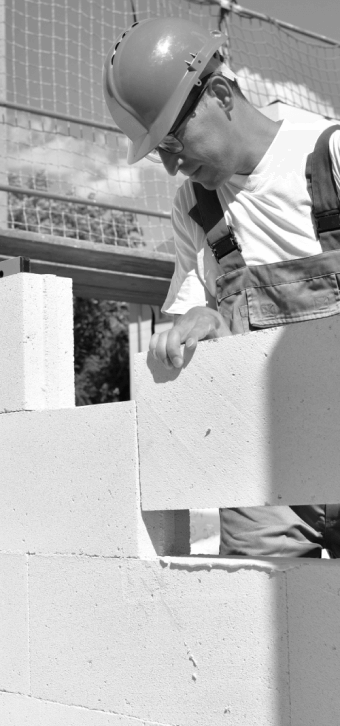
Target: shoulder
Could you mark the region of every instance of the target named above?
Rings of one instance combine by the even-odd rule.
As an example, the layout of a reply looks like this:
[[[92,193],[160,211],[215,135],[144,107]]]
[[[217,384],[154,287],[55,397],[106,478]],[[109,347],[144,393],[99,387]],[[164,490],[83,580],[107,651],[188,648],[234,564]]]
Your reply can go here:
[[[312,151],[319,136],[330,126],[334,125],[334,123],[322,118],[307,122],[303,121],[299,122],[286,120],[282,124],[280,136],[283,145],[291,147],[297,150],[306,151]]]
[[[186,179],[176,193],[172,209],[172,224],[175,234],[176,235],[181,238],[190,240],[191,245],[197,246],[197,235],[199,235],[199,231],[196,224],[190,216],[190,211],[196,204],[196,199],[192,183],[189,179]]]
[[[178,189],[175,196],[173,203],[173,213],[181,215],[184,217],[189,214],[189,212],[196,203],[196,200],[193,188],[192,183],[188,178],[183,183]]]
[[[325,130],[334,125],[334,122],[320,118],[316,118],[315,121],[311,120],[306,121],[302,120],[301,122],[286,120],[282,126],[281,139],[280,147],[288,163],[303,177],[305,177],[306,161],[308,157],[314,150],[318,139]]]

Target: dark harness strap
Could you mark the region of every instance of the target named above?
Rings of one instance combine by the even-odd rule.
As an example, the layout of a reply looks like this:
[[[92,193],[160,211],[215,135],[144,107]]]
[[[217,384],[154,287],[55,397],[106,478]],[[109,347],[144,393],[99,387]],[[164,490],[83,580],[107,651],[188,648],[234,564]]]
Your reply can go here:
[[[221,218],[222,210],[217,194],[215,190],[207,190],[202,185],[197,182],[193,182],[193,187],[197,202],[197,204],[190,210],[189,215],[203,228],[205,233],[208,234],[210,230],[214,227]]]
[[[306,176],[310,178],[312,193],[312,211],[323,252],[340,248],[340,206],[335,183],[333,177],[331,160],[329,152],[329,140],[334,131],[340,130],[340,125],[334,125],[322,132],[317,141],[313,153],[309,155],[306,168]],[[217,239],[215,233],[224,218],[223,212],[216,190],[207,190],[200,184],[194,181],[193,186],[197,202],[189,212],[190,217],[204,230],[209,245],[217,261],[222,264],[223,271],[228,272],[246,266],[241,253],[241,249],[232,227],[226,224]]]
[[[217,262],[229,255],[228,260],[232,269],[245,266],[245,262],[241,253],[241,247],[236,238],[233,228],[226,224],[222,208],[216,190],[206,190],[201,184],[194,182],[193,185],[197,203],[189,212],[190,217],[198,224],[202,227],[206,235],[208,244],[214,255]]]
[[[320,242],[323,251],[328,251],[340,248],[340,205],[337,190],[332,171],[332,164],[329,149],[329,141],[331,136],[336,130],[340,130],[340,125],[333,125],[322,132],[317,141],[313,153],[308,159],[307,166],[306,175],[311,174],[311,183],[313,211],[316,227]]]

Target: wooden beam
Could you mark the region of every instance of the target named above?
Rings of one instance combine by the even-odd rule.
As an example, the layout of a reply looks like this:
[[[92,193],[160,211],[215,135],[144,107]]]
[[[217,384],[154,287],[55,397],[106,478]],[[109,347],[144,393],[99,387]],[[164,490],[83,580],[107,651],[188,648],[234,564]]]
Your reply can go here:
[[[121,247],[49,235],[42,235],[25,231],[1,229],[0,234],[0,259],[22,255],[31,259],[32,272],[40,274],[53,274],[73,278],[75,295],[100,299],[123,300],[127,302],[137,302],[156,305],[161,305],[165,299],[174,268],[174,255],[154,252],[145,248],[135,248]]]

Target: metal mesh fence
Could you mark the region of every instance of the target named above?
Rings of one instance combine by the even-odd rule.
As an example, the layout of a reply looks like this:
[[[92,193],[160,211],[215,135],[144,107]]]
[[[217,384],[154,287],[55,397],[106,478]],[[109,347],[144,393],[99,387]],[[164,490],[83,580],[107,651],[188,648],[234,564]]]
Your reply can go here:
[[[223,21],[230,35],[230,61],[240,80],[240,84],[245,94],[251,102],[260,107],[278,100],[309,111],[333,118],[340,116],[340,45],[309,35],[271,19],[240,10],[224,16]]]
[[[275,21],[241,9],[226,2],[190,0],[54,0],[6,0],[4,32],[5,38],[6,80],[2,102],[2,131],[6,136],[6,159],[8,195],[8,225],[16,228],[112,244],[141,245],[163,251],[171,251],[171,230],[169,217],[173,195],[181,180],[168,177],[162,168],[146,160],[131,168],[126,165],[126,138],[118,131],[114,131],[102,97],[101,76],[103,59],[114,38],[136,19],[166,15],[185,17],[213,29],[219,26],[229,35],[228,53],[231,65],[238,74],[243,91],[255,105],[262,106],[278,99],[290,104],[335,118],[340,112],[339,89],[340,47],[332,42],[309,36]],[[18,187],[29,190],[26,196],[15,191]]]

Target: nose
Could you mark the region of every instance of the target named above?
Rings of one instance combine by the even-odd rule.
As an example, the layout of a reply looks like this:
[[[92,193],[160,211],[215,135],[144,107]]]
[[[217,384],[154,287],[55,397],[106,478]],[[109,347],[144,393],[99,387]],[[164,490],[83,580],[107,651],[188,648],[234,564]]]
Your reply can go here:
[[[161,149],[158,149],[162,162],[168,174],[172,176],[176,175],[183,163],[182,157],[178,154],[173,154],[165,151]]]

